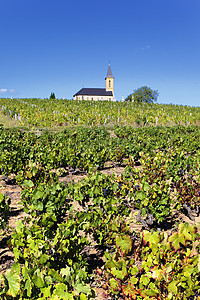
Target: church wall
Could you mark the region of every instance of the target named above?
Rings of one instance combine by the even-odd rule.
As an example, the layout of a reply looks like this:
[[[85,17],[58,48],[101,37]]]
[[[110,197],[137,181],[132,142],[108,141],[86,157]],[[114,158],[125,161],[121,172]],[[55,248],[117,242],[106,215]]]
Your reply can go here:
[[[104,100],[111,101],[115,101],[114,97],[110,96],[94,96],[82,95],[78,95],[76,96],[72,99],[77,100],[88,100],[92,101],[90,100],[97,101],[101,100],[104,101]]]

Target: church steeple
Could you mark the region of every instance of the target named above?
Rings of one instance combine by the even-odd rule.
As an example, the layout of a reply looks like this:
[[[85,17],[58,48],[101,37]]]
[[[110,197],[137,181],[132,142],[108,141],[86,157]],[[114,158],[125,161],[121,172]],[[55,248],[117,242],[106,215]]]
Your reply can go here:
[[[113,78],[112,71],[111,70],[110,63],[109,65],[106,78]]]
[[[110,64],[109,65],[106,78],[105,77],[106,83],[106,91],[112,91],[114,97],[114,77],[113,77],[111,69]]]

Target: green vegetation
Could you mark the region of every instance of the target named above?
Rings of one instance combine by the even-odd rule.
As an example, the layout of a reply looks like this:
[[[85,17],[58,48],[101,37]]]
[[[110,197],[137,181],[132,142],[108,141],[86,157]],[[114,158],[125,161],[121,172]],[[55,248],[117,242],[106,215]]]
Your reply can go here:
[[[46,126],[52,128],[65,117],[66,127],[63,131],[57,132],[40,131],[40,134],[15,129],[9,130],[0,125],[0,174],[8,185],[16,183],[21,187],[21,201],[27,216],[12,229],[9,246],[14,255],[14,263],[10,270],[0,276],[0,297],[4,300],[19,299],[38,299],[81,300],[94,299],[95,295],[93,284],[99,282],[105,293],[105,298],[133,300],[149,299],[195,300],[200,299],[200,245],[199,224],[188,225],[179,218],[180,214],[194,221],[199,217],[200,193],[200,127],[198,126],[199,108],[146,104],[94,102],[86,102],[55,100],[55,108],[49,100],[14,100],[10,102],[1,99],[0,103],[5,115],[20,114],[22,124],[26,122],[30,126],[41,126],[44,117]],[[104,250],[104,265],[90,265],[86,255],[88,247],[92,247],[92,243]],[[0,193],[1,232],[6,233],[6,224],[10,211],[10,200]],[[83,173],[87,176],[77,183],[69,182],[64,185],[58,181],[58,176]],[[124,165],[125,169],[122,174],[105,175],[101,171],[108,164],[115,167]],[[189,125],[163,126],[155,126],[155,115],[161,114],[157,124],[168,124],[168,119],[165,120],[167,110],[171,112],[171,125],[178,122]],[[137,222],[143,229],[141,234],[134,230],[132,224]],[[144,111],[152,114],[152,122],[144,121]],[[110,118],[104,127],[105,117],[110,113]],[[133,126],[124,126],[124,120]],[[50,111],[54,108],[57,114]],[[136,128],[136,124],[144,125]],[[75,202],[79,208],[75,210]],[[183,122],[183,116],[188,120]]]
[[[61,100],[37,99],[0,99],[0,111],[7,116],[18,119],[21,125],[31,128],[55,128],[75,126],[106,126],[112,129],[116,124],[126,126],[151,126],[194,125],[198,125],[200,118],[200,108],[174,105],[164,105],[151,103],[121,102],[95,101]]]
[[[51,93],[50,97],[50,101],[52,98],[52,100],[56,99],[55,94],[56,93]]]
[[[123,295],[125,299],[198,299],[200,285],[199,280],[200,269],[199,262],[199,248],[197,254],[191,255],[195,240],[199,240],[200,236],[194,226],[189,226],[183,223],[179,225],[177,232],[170,235],[163,233],[144,231],[141,236],[141,243],[137,247],[129,236],[117,237],[115,251],[111,256],[109,252],[105,252],[105,279],[108,284],[106,288],[114,295]]]
[[[145,103],[150,103],[157,102],[158,96],[159,94],[157,90],[153,90],[149,87],[145,86],[142,87],[137,89],[124,100],[126,101],[130,101],[140,103],[144,102]]]
[[[10,208],[10,203],[11,203],[10,199],[6,197],[6,196],[1,193],[0,194],[0,230],[1,230],[6,228],[6,224],[8,220],[8,217],[11,209]]]

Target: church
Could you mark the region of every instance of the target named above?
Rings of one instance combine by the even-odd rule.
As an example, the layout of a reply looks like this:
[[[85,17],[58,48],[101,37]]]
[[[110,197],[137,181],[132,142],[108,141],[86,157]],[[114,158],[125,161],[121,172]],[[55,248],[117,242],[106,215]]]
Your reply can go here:
[[[109,65],[105,81],[106,88],[83,88],[73,95],[73,100],[92,100],[97,101],[99,100],[116,101],[114,94],[114,77],[113,77],[111,69],[110,64]]]

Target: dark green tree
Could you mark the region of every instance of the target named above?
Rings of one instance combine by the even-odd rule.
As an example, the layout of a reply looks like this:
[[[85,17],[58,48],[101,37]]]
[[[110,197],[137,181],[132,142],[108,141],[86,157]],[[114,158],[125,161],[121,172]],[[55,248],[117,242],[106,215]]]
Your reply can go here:
[[[150,87],[144,86],[133,91],[133,93],[128,96],[127,97],[125,100],[126,101],[140,102],[151,103],[156,102],[159,95],[158,91],[156,90],[152,90]]]
[[[51,93],[50,98],[51,99],[55,99],[55,93]]]

